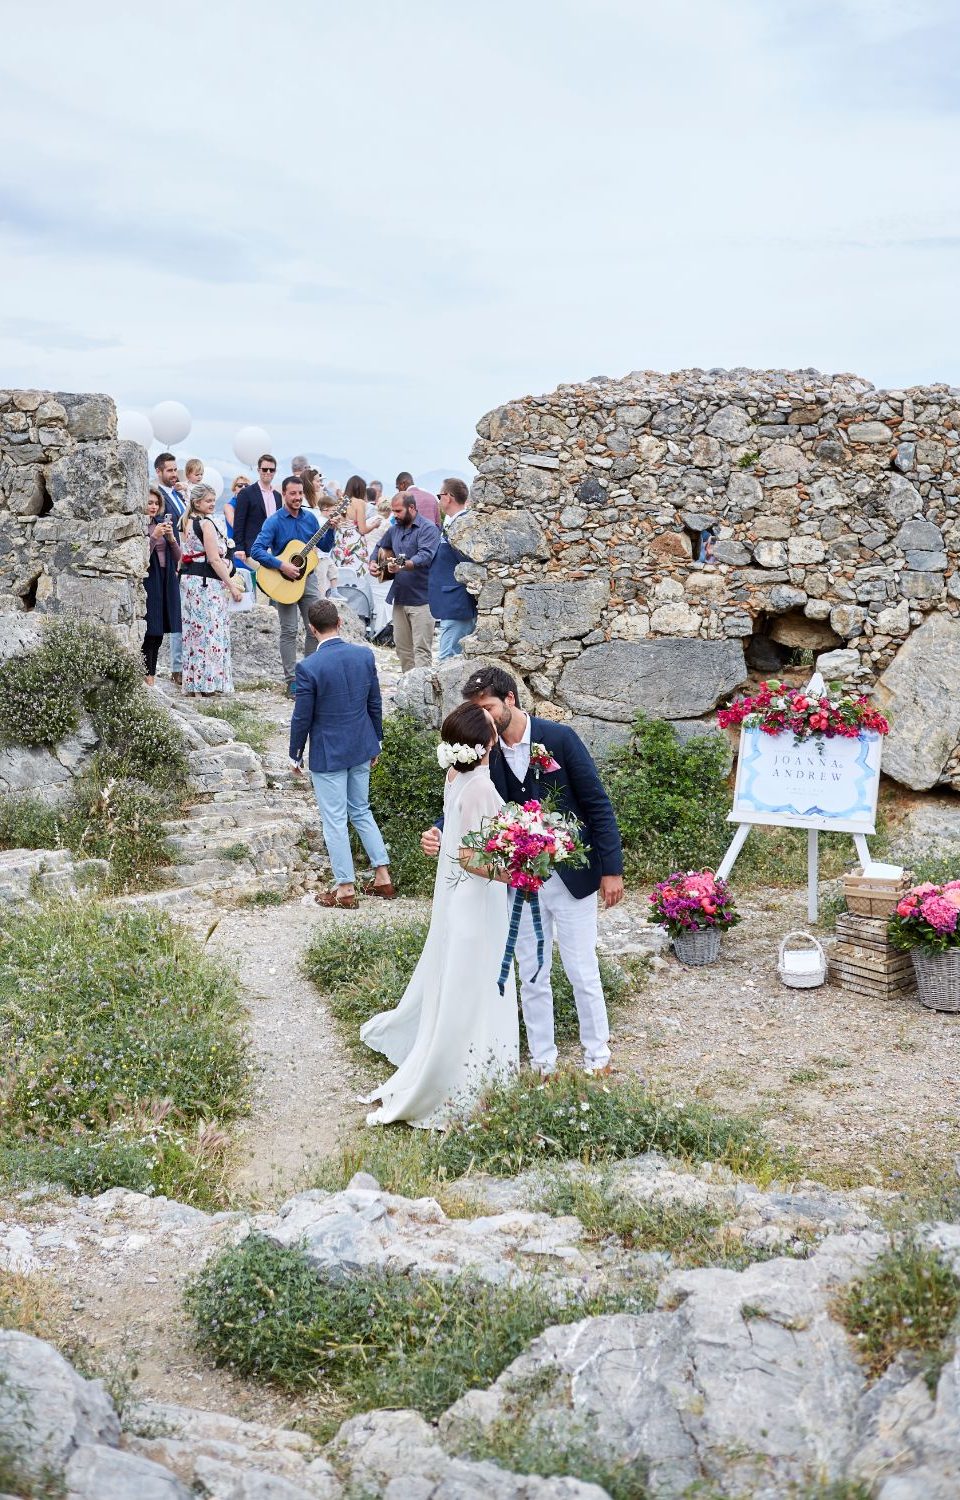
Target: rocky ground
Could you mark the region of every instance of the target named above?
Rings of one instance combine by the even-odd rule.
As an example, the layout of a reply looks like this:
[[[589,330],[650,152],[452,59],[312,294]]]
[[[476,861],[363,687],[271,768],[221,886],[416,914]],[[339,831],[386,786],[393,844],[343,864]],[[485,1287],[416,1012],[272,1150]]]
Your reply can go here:
[[[877,1500],[946,1500],[960,1492],[960,1355],[944,1369],[935,1399],[907,1364],[870,1388],[829,1308],[833,1292],[886,1245],[887,1190],[955,1171],[960,1018],[926,1012],[914,997],[881,1004],[832,986],[788,991],[776,977],[776,948],[783,933],[804,925],[802,893],[756,892],[741,902],[745,922],[725,937],[722,961],[708,969],[685,969],[660,949],[639,891],[600,919],[601,946],[613,956],[651,953],[650,975],[613,1027],[616,1065],[681,1096],[758,1114],[776,1143],[793,1148],[817,1183],[762,1192],[719,1171],[677,1172],[654,1156],[617,1167],[617,1184],[636,1198],[711,1208],[736,1239],[762,1253],[789,1252],[745,1270],[676,1271],[668,1256],[629,1251],[585,1235],[578,1220],[531,1212],[538,1185],[530,1179],[476,1184],[486,1216],[448,1220],[436,1203],[391,1198],[367,1178],[337,1196],[305,1192],[315,1168],[363,1119],[359,1096],[373,1075],[347,1048],[318,992],[299,975],[299,956],[320,924],[398,921],[427,914],[425,901],[365,902],[357,914],[326,913],[308,897],[324,873],[308,789],[289,776],[284,749],[290,707],[276,690],[239,694],[269,726],[270,748],[262,758],[233,742],[226,726],[187,711],[197,765],[235,778],[219,801],[200,803],[184,821],[178,883],[155,897],[241,974],[257,1068],[252,1116],[237,1136],[232,1212],[215,1215],[117,1190],[90,1201],[31,1191],[0,1204],[0,1270],[29,1276],[47,1305],[57,1342],[82,1365],[130,1385],[121,1425],[109,1399],[70,1370],[55,1351],[22,1335],[0,1334],[0,1372],[31,1393],[37,1451],[79,1500],[205,1494],[217,1500],[389,1495],[392,1500],[489,1495],[506,1497],[601,1496],[606,1492],[578,1480],[528,1478],[464,1456],[521,1417],[537,1443],[577,1444],[588,1431],[605,1454],[649,1469],[649,1493],[779,1497],[819,1480],[855,1475]],[[195,1350],[182,1312],[182,1286],[213,1252],[254,1228],[283,1243],[304,1242],[318,1266],[391,1267],[442,1275],[465,1266],[490,1279],[552,1277],[558,1285],[605,1286],[640,1277],[657,1282],[657,1309],[550,1329],[487,1392],[469,1393],[433,1428],[411,1412],[355,1417],[322,1454],[298,1428],[323,1405],[320,1397],[291,1397],[211,1368]],[[925,1232],[960,1262],[960,1231],[946,1224]],[[281,906],[241,903],[264,885],[288,893]],[[241,860],[221,857],[238,828],[250,853]],[[389,694],[397,673],[389,657],[381,663]],[[58,888],[69,876],[57,865],[48,881]],[[13,1419],[0,1398],[0,1431]]]

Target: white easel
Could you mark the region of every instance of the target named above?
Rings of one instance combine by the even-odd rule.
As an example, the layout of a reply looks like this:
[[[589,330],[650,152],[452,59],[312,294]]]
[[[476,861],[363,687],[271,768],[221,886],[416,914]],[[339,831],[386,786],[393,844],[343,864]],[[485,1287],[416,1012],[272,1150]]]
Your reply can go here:
[[[773,818],[768,822],[760,819],[739,823],[735,834],[716,872],[719,879],[727,879],[745,843],[751,828],[762,822],[765,826],[806,827],[807,835],[807,902],[808,918],[811,923],[816,922],[818,915],[818,874],[819,862],[818,839],[823,824],[812,826],[791,820],[785,821]],[[859,858],[864,869],[871,863],[871,859],[866,834],[854,831],[851,835]],[[804,690],[812,697],[820,697],[827,687],[821,673],[815,673]],[[740,783],[738,768],[738,792]]]

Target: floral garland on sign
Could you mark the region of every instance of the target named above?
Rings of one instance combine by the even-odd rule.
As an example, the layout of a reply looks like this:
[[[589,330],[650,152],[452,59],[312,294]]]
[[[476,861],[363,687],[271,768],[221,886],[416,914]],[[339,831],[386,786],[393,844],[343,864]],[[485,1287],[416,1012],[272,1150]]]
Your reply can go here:
[[[747,728],[757,728],[769,736],[791,731],[798,741],[813,738],[831,739],[835,737],[858,738],[863,731],[886,735],[890,728],[888,720],[873,707],[865,696],[846,693],[840,683],[830,683],[826,692],[817,696],[775,680],[761,682],[757,694],[735,699],[716,716],[720,728],[742,725]]]

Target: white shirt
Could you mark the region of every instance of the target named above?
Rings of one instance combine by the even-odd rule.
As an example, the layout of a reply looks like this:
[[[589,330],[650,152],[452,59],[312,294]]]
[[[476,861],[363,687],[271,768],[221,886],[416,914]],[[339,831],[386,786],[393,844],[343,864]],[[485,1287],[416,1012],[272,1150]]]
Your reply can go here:
[[[531,718],[527,714],[523,735],[517,743],[509,745],[501,739],[500,746],[510,768],[517,779],[522,783],[529,770],[531,751]]]

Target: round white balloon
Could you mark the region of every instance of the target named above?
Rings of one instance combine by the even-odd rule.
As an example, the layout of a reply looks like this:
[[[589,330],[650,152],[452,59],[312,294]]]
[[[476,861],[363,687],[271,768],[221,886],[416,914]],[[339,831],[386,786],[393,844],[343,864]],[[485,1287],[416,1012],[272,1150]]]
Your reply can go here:
[[[171,444],[182,442],[188,435],[192,426],[192,420],[190,412],[182,403],[174,401],[164,401],[155,406],[150,413],[150,418],[156,438],[162,443]]]
[[[148,450],[154,439],[154,430],[148,417],[140,412],[133,410],[123,410],[118,412],[117,421],[118,439],[136,442]]]
[[[238,430],[233,441],[233,451],[240,462],[246,465],[255,465],[260,456],[270,449],[270,438],[266,430],[257,426],[248,426]]]
[[[204,463],[203,483],[209,485],[214,491],[218,500],[223,492],[224,486],[224,479],[221,473],[215,468]]]

